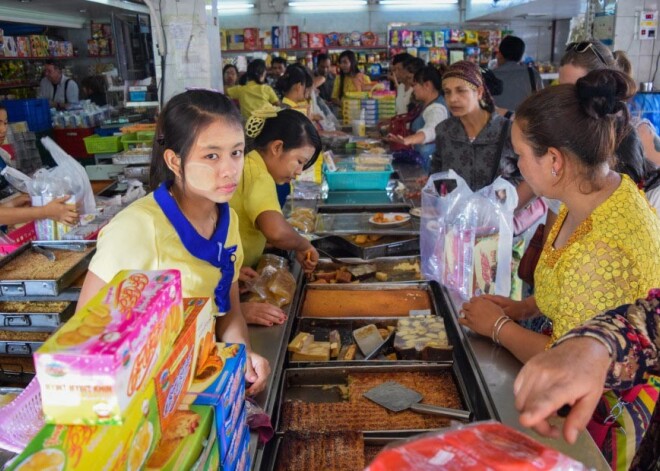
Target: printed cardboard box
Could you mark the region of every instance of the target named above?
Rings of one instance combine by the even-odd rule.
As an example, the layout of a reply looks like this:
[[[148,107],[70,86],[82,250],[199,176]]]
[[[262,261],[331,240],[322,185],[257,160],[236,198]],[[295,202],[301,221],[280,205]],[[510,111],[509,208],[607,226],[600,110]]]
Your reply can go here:
[[[184,298],[183,302],[184,312],[184,327],[179,335],[169,356],[155,377],[155,382],[158,405],[161,416],[161,424],[164,430],[168,428],[170,419],[179,407],[186,392],[190,387],[194,375],[197,369],[198,353],[201,349],[204,341],[214,341],[214,321],[212,304],[209,298]]]
[[[205,442],[209,439],[215,443],[215,437],[210,437],[214,422],[214,411],[212,406],[191,406],[190,409],[176,411],[173,418],[168,427],[162,427],[163,432],[160,440],[150,456],[145,469],[151,471],[167,471],[190,470],[201,457],[205,448]]]
[[[136,394],[135,399],[126,412],[124,424],[120,425],[89,426],[81,425],[59,425],[47,424],[36,435],[21,454],[9,467],[9,471],[41,471],[45,470],[74,471],[105,470],[132,471],[141,469],[160,438],[161,434],[153,381],[149,381],[145,388]]]
[[[194,401],[194,405],[211,405],[215,407],[216,423],[219,444],[220,456],[224,459],[228,449],[238,421],[238,417],[244,404],[245,384],[244,379],[246,364],[246,354],[244,345],[238,344],[224,344],[218,343],[215,352],[210,358],[216,358],[212,364],[218,364],[218,358],[222,368],[219,374],[215,374],[207,379],[195,377],[184,402]]]
[[[247,408],[244,407],[236,425],[236,433],[233,434],[232,440],[228,451],[223,461],[222,471],[237,471],[244,468],[246,462],[246,458],[248,454],[248,449],[244,446],[246,435],[249,444],[249,428],[247,424]],[[243,468],[238,468],[240,464]]]
[[[218,471],[221,465],[219,447],[218,449],[217,435],[216,422],[214,418],[212,422],[210,431],[201,454],[198,459],[192,467],[190,471]]]
[[[244,48],[247,50],[254,50],[258,48],[259,42],[259,28],[244,28]]]
[[[30,57],[31,55],[30,41],[28,37],[24,36],[16,36],[17,56],[20,57]]]
[[[45,343],[34,355],[37,375],[41,388],[44,415],[47,423],[96,425],[107,424],[121,424],[126,418],[126,413],[136,394],[153,378],[159,367],[167,357],[183,324],[180,272],[176,270],[160,271],[122,271]]]

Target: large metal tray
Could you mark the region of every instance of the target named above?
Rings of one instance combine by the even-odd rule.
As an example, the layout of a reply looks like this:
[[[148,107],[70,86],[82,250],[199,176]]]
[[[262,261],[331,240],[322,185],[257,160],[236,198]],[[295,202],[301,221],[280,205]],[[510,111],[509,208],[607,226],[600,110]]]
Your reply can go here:
[[[340,390],[337,386],[347,385],[348,376],[352,373],[388,373],[417,372],[436,373],[451,372],[464,410],[475,411],[468,399],[467,388],[454,366],[445,364],[417,364],[415,365],[371,366],[301,368],[291,368],[284,371],[279,396],[278,414],[275,429],[281,434],[281,415],[283,403],[289,400],[300,400],[304,402],[331,403],[345,401]],[[379,430],[362,431],[365,436],[398,437],[403,437],[425,432],[428,429],[394,430],[383,429]]]
[[[5,385],[26,385],[35,377],[35,370],[32,356],[0,355],[0,384]]]
[[[383,257],[401,256],[408,255],[419,255],[419,236],[391,236],[387,235],[377,240],[364,245],[359,245],[350,240],[350,238],[334,235],[330,235],[312,241],[312,245],[336,257],[354,257],[365,260],[370,260]]]
[[[421,310],[406,310],[404,306],[398,314],[389,316],[382,316],[375,312],[369,315],[339,315],[331,317],[322,317],[325,319],[352,319],[370,317],[377,317],[381,319],[406,317],[413,315],[438,315],[437,306],[428,283],[424,282],[415,284],[409,283],[405,284],[395,283],[363,284],[309,284],[304,287],[298,307],[297,314],[297,318],[303,318],[303,311],[307,294],[311,290],[321,290],[326,292],[329,297],[333,296],[333,291],[348,291],[371,292],[396,291],[418,289],[427,293],[429,298],[429,304],[430,308]],[[306,318],[312,318],[315,316],[304,316]]]
[[[302,318],[298,321],[294,336],[301,332],[312,333],[317,341],[327,341],[330,331],[337,330],[341,336],[342,345],[355,344],[351,333],[356,329],[372,324],[381,329],[387,329],[388,326],[396,328],[398,319],[390,318],[327,319]],[[355,359],[350,361],[330,360],[330,362],[306,361],[293,361],[291,352],[289,355],[289,364],[296,368],[307,367],[334,366],[343,366],[347,367],[361,365],[402,365],[431,363],[418,360],[390,360],[384,357],[388,354],[397,353],[391,342],[377,357],[371,360],[366,360],[358,348]],[[453,350],[450,346],[439,353],[440,357],[432,363],[451,363],[453,359]]]
[[[9,355],[19,355],[24,356],[31,355],[35,352],[42,346],[44,342],[20,341],[8,341],[0,340],[0,354]]]
[[[30,327],[37,327],[41,330],[54,330],[69,319],[74,314],[75,308],[75,303],[69,302],[46,303],[42,302],[37,304],[43,304],[47,309],[43,309],[44,312],[35,312],[35,310],[30,310],[30,306],[35,304],[31,302],[21,303],[26,305],[26,309],[19,312],[9,310],[6,308],[7,302],[0,302],[0,326],[5,327],[19,328]],[[53,309],[48,309],[49,304],[59,308],[58,304],[62,304],[66,306],[63,310]]]
[[[55,279],[33,280],[7,280],[2,278],[2,267],[29,250],[34,246],[39,246],[45,248],[70,245],[75,246],[80,244],[91,247],[95,247],[96,241],[53,241],[41,242],[33,242],[25,245],[0,261],[0,299],[30,296],[56,296],[63,290],[69,286],[81,275],[85,272],[94,254],[95,250],[91,251],[87,254],[75,265],[59,277]]]
[[[411,208],[410,203],[404,200],[394,192],[390,191],[331,191],[325,199],[320,201],[318,205],[318,211],[324,213],[351,212],[408,212]]]
[[[376,212],[329,213],[324,213],[318,212],[314,232],[321,235],[326,234],[370,234],[393,235],[413,235],[418,236],[420,232],[420,222],[418,218],[412,217],[406,222],[402,224],[390,226],[378,225],[370,223],[369,219],[374,216]]]
[[[405,257],[392,257],[372,259],[367,262],[361,259],[353,258],[341,258],[338,260],[344,260],[348,263],[343,264],[337,263],[325,258],[320,259],[314,272],[314,274],[321,272],[330,272],[345,267],[353,266],[355,262],[363,262],[375,265],[377,271],[388,274],[388,278],[385,282],[410,283],[418,283],[424,279],[421,274],[421,264],[420,257],[416,256],[409,256]],[[420,267],[419,273],[413,270],[406,271],[402,270],[395,270],[395,267],[403,263],[416,264]],[[359,281],[359,284],[381,283],[373,276]]]

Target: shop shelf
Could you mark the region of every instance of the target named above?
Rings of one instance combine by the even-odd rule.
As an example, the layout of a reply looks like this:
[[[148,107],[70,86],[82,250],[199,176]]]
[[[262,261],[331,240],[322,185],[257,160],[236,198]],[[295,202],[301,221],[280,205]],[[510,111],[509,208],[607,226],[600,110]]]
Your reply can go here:
[[[115,153],[122,150],[122,136],[112,136],[102,137],[95,134],[84,139],[86,149],[89,154],[98,154]]]

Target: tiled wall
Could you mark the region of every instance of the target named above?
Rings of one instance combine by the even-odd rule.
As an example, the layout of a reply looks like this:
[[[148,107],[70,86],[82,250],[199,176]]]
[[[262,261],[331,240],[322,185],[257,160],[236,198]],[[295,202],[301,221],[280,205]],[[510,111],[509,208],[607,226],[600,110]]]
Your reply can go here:
[[[639,24],[640,12],[644,10],[658,10],[660,4],[659,0],[618,0],[615,27],[615,33],[614,50],[625,50],[633,65],[633,75],[636,83],[651,81],[660,53],[660,40],[639,40]],[[653,85],[656,90],[660,89],[660,71],[658,71]]]

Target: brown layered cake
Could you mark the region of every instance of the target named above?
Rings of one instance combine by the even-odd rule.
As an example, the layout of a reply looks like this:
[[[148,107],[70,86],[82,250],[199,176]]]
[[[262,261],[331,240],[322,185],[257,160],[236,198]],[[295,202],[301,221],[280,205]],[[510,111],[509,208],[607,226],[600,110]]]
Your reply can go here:
[[[285,434],[278,455],[275,471],[307,471],[312,470],[335,471],[361,471],[365,468],[364,445],[362,434],[354,432],[328,433],[289,433]]]
[[[451,373],[448,371],[440,373],[409,372],[391,373],[360,373],[348,375],[349,395],[348,402],[328,403],[308,403],[300,401],[288,401],[283,404],[281,427],[283,431],[304,431],[308,430],[323,431],[343,431],[410,430],[431,429],[449,426],[449,419],[437,416],[421,414],[412,411],[392,412],[362,396],[365,392],[387,381],[395,381],[422,394],[423,398],[421,402],[456,409],[462,409],[462,404]]]
[[[411,310],[424,310],[431,309],[431,302],[428,292],[423,289],[412,289],[386,290],[331,290],[317,290],[311,289],[307,291],[301,313],[301,317],[407,317]]]
[[[448,340],[443,319],[437,316],[425,316],[400,319],[398,321],[394,343],[394,347],[400,359],[407,360],[412,360],[435,361],[443,359],[446,352],[451,349]]]

